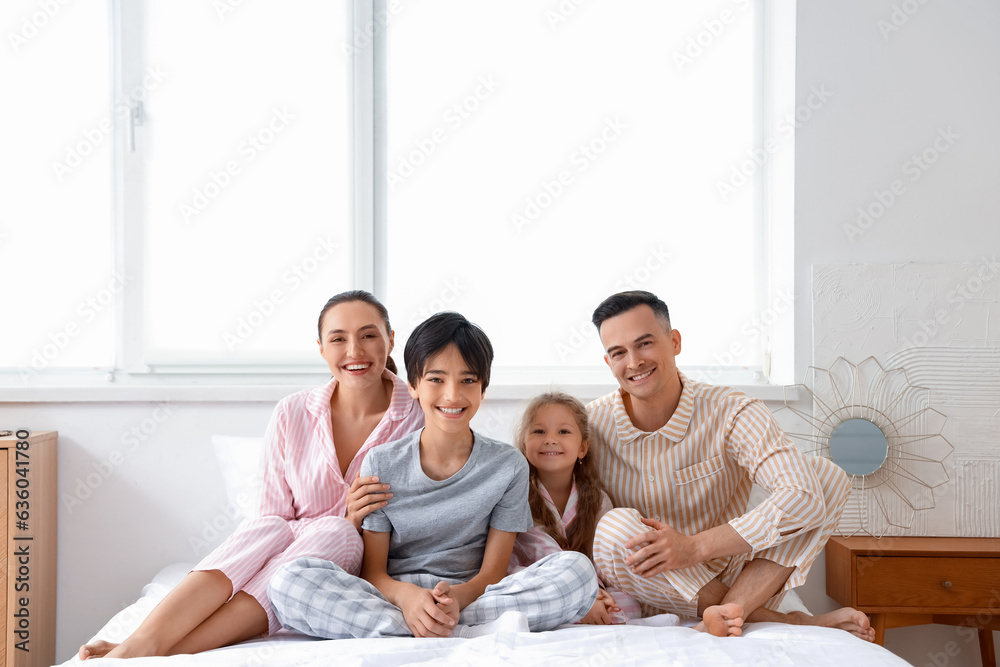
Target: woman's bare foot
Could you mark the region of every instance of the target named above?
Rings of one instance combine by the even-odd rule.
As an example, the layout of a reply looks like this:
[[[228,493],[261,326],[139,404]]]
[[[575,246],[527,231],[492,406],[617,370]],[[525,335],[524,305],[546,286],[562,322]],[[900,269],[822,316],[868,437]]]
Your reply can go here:
[[[866,641],[874,641],[875,630],[871,627],[869,618],[864,613],[849,607],[845,607],[828,613],[814,616],[801,612],[789,612],[790,622],[803,625],[810,625],[834,628],[844,630]]]
[[[112,650],[118,646],[118,644],[108,642],[103,640],[99,640],[89,644],[84,645],[79,649],[78,656],[81,660],[85,660],[93,658],[99,658],[103,657]]]
[[[738,636],[742,633],[743,617],[743,607],[735,602],[726,604],[709,606],[702,612],[702,621],[695,626],[696,630],[721,637]]]

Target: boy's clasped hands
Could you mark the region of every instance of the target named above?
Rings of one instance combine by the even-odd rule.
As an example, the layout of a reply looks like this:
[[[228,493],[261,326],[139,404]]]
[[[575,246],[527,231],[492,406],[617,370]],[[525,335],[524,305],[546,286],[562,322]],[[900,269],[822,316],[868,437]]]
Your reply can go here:
[[[407,625],[415,637],[449,637],[459,618],[460,610],[458,602],[451,594],[451,587],[446,581],[441,581],[431,590],[407,583],[400,592],[399,605]]]

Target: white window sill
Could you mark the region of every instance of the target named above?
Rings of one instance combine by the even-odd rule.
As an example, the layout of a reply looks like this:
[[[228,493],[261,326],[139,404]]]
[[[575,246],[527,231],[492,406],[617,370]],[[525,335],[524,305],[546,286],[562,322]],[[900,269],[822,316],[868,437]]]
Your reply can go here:
[[[97,372],[62,375],[46,374],[24,379],[15,374],[0,374],[0,403],[161,402],[275,402],[292,393],[325,383],[330,372],[306,372],[277,374],[251,373],[176,374],[172,373],[134,374]],[[613,391],[617,385],[606,368],[554,372],[540,369],[499,370],[494,372],[487,393],[487,400],[527,400],[544,391],[558,389],[588,401]],[[716,373],[708,377],[697,369],[681,369],[691,377],[731,386],[751,396],[770,402],[797,401],[801,393],[797,386],[762,384],[752,373],[740,370]]]

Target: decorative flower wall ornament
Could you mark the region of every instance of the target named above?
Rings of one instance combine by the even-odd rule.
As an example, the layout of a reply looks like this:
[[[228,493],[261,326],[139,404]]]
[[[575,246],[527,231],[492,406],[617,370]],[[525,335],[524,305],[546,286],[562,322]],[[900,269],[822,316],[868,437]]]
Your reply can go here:
[[[947,417],[929,406],[930,389],[911,385],[903,368],[885,370],[873,356],[856,365],[839,356],[828,369],[810,367],[803,385],[797,385],[812,398],[812,414],[797,409],[786,397],[784,406],[777,411],[790,410],[809,432],[785,432],[801,444],[803,451],[831,459],[846,470],[851,480],[851,493],[838,530],[842,534],[864,533],[881,537],[892,527],[905,531],[911,527],[916,513],[935,507],[934,489],[951,480],[943,462],[955,449],[942,434]]]

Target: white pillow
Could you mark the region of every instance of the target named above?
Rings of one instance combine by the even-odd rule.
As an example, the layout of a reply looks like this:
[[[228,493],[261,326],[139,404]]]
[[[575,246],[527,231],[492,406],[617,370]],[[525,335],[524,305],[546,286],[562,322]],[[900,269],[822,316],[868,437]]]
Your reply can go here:
[[[240,516],[244,518],[254,518],[258,516],[262,489],[261,462],[264,446],[264,437],[246,437],[219,435],[212,435],[212,442],[218,463],[222,472],[228,503],[239,511]]]

